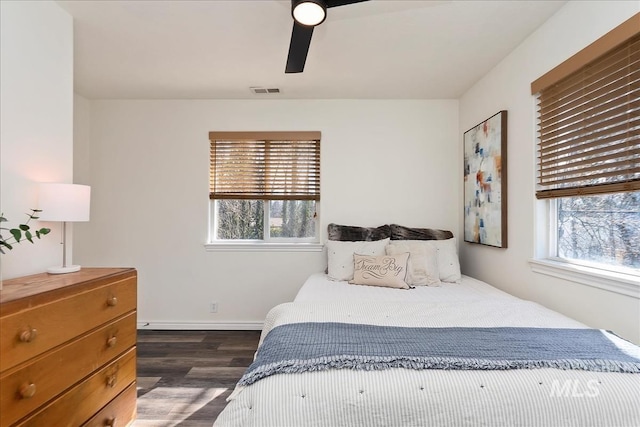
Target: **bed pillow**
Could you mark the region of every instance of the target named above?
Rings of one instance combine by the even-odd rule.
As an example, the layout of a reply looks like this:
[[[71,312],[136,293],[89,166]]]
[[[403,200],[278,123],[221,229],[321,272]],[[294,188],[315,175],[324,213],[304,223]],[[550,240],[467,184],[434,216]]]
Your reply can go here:
[[[460,266],[455,238],[444,240],[432,240],[425,242],[429,245],[431,245],[436,248],[437,252],[438,267],[440,276],[440,280],[444,282],[457,283],[461,282],[461,275]]]
[[[376,256],[366,255],[354,254],[354,278],[348,283],[360,285],[378,286],[402,289],[409,289],[409,285],[406,283],[405,279],[407,272],[407,265],[410,253],[406,252],[401,254]]]
[[[353,279],[354,267],[354,253],[365,255],[385,255],[385,248],[391,239],[387,238],[376,241],[358,241],[352,242],[328,240],[326,243],[328,262],[328,266],[327,273],[330,280],[348,281]]]
[[[407,266],[408,269],[406,282],[410,285],[415,286],[440,286],[440,279],[437,261],[437,251],[435,247],[427,245],[422,242],[400,241],[392,241],[385,249],[387,255],[395,255],[407,252],[410,253]]]
[[[443,282],[455,283],[459,283],[461,279],[461,274],[459,261],[457,253],[456,240],[455,238],[444,240],[409,240],[404,242],[414,242],[435,248],[437,252],[437,261],[440,280]]]
[[[396,224],[391,224],[390,227],[392,240],[444,240],[454,238],[452,231],[423,228],[412,228],[403,226]]]
[[[389,225],[383,225],[379,227],[364,227],[340,225],[332,223],[327,226],[328,236],[328,240],[341,241],[376,241],[391,237],[391,229]]]

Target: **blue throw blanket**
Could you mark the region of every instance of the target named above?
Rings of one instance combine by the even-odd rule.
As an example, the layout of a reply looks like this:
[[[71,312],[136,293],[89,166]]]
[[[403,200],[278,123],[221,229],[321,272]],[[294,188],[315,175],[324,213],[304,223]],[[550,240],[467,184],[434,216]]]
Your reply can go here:
[[[322,322],[288,324],[276,327],[267,334],[254,362],[239,381],[239,385],[248,385],[268,376],[279,373],[295,373],[345,368],[361,370],[376,370],[394,368],[423,369],[491,370],[547,368],[568,369],[608,372],[640,373],[640,360],[624,353],[598,329],[587,329],[522,328],[518,327],[478,328],[453,327],[441,328],[399,327]]]

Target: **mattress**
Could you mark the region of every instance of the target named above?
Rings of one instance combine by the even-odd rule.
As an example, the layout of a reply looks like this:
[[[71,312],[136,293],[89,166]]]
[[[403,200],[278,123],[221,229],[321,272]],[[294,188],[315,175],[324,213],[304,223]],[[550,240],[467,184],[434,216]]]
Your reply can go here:
[[[395,368],[371,371],[340,369],[270,376],[245,387],[238,387],[230,397],[228,405],[216,421],[215,426],[545,426],[640,426],[640,374],[551,369],[521,369],[504,371],[416,369]],[[586,328],[583,324],[531,302],[519,299],[469,277],[464,277],[460,284],[444,284],[438,287],[403,290],[351,285],[345,282],[331,282],[323,275],[313,275],[306,282],[292,303],[281,304],[270,311],[265,322],[261,343],[270,330],[281,325],[305,322],[336,322],[358,324],[415,327],[489,327]],[[614,336],[617,345],[636,357],[640,357],[639,348]]]

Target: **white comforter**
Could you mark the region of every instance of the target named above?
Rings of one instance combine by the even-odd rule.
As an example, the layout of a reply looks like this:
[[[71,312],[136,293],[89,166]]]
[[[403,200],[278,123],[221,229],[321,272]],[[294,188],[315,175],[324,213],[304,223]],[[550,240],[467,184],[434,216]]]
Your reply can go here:
[[[499,371],[464,371],[391,369],[382,371],[333,370],[329,371],[273,375],[245,388],[238,388],[230,398],[230,403],[216,421],[215,426],[508,426],[640,426],[640,375],[547,369]],[[279,305],[268,314],[262,336],[278,325],[297,322],[321,322],[325,321],[381,325],[438,327],[449,326],[486,327],[503,326],[578,328],[585,326],[536,304],[515,298],[496,290],[497,294],[490,297],[478,295],[463,301],[446,301],[450,298],[434,298],[435,302],[357,302],[347,299],[341,302],[296,302]],[[621,340],[616,340],[619,345],[639,357],[638,348]]]
[[[352,285],[345,281],[331,281],[326,274],[316,273],[309,277],[296,295],[294,302],[423,302],[441,302],[486,301],[506,298],[512,300],[516,298],[482,281],[463,275],[460,284],[443,282],[440,286],[435,287],[425,286],[418,286],[410,290],[370,286]]]

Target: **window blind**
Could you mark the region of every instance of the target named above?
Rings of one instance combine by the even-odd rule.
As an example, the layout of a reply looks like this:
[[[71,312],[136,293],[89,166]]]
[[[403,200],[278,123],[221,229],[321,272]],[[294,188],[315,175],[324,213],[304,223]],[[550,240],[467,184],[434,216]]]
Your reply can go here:
[[[640,29],[637,25],[633,36],[550,85],[539,90],[538,97],[539,138],[538,155],[538,185],[536,197],[540,199],[545,198],[566,197],[640,190],[640,33]]]
[[[210,154],[210,199],[292,200],[320,200],[320,132],[210,132],[211,145]]]

